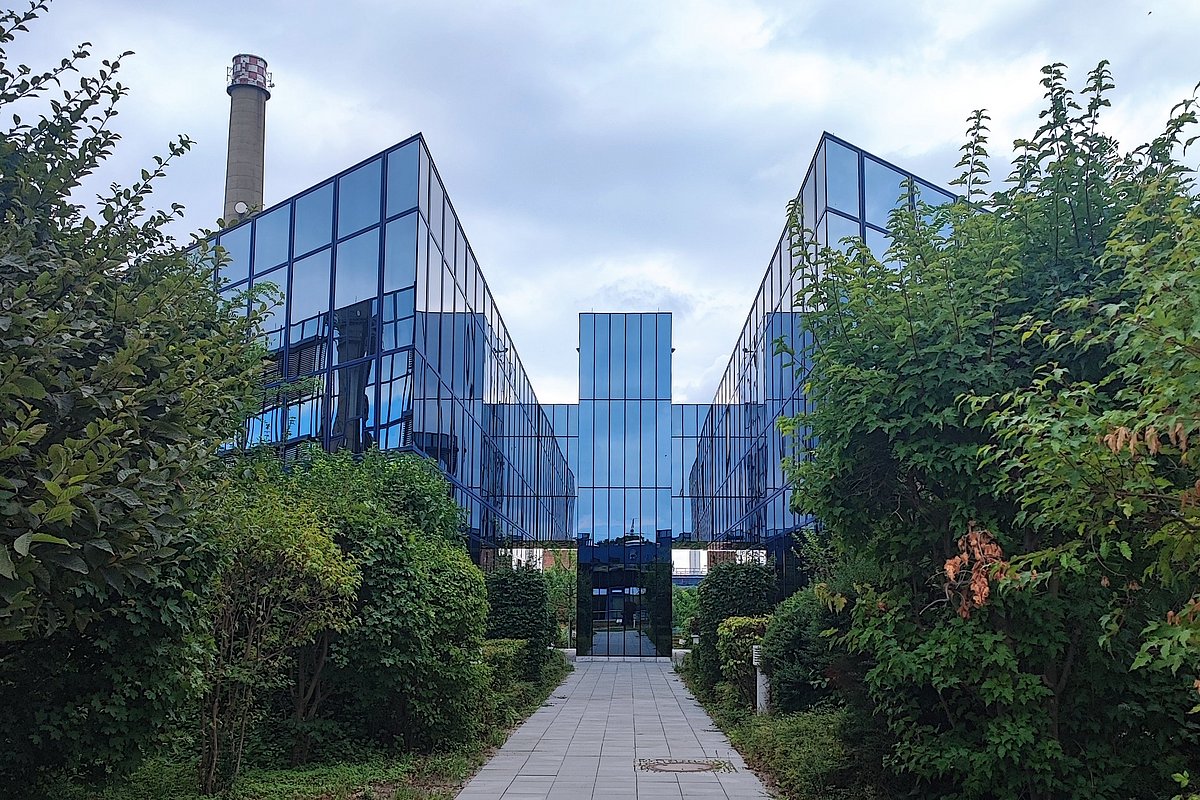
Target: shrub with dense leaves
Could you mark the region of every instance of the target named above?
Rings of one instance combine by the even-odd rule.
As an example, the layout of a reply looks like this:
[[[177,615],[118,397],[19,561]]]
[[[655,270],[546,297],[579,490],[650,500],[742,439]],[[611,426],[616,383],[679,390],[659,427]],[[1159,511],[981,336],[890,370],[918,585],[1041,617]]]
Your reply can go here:
[[[850,610],[843,644],[869,661],[865,685],[894,739],[892,763],[921,781],[921,796],[965,798],[1157,798],[1171,793],[1171,774],[1200,760],[1195,703],[1196,651],[1182,641],[1196,623],[1187,610],[1195,591],[1195,463],[1183,455],[1196,430],[1195,300],[1200,279],[1194,263],[1197,204],[1187,171],[1174,160],[1195,117],[1192,100],[1180,107],[1161,138],[1124,155],[1099,126],[1112,80],[1102,63],[1079,96],[1068,88],[1061,64],[1044,68],[1047,107],[1033,136],[1020,142],[1008,187],[986,195],[986,114],[975,114],[962,161],[966,200],[933,209],[919,199],[892,212],[889,251],[880,259],[857,240],[818,249],[793,206],[792,230],[812,348],[808,392],[814,408],[794,429],[810,428],[816,447],[789,468],[800,512],[815,514],[841,551],[870,577],[851,598],[826,592],[830,605]]]
[[[755,707],[757,698],[757,670],[753,662],[753,647],[760,644],[768,623],[768,617],[729,617],[718,625],[717,648],[723,679],[735,687],[739,702],[746,707]]]
[[[489,638],[524,639],[527,643],[524,678],[532,680],[538,677],[547,657],[547,649],[552,644],[555,624],[549,606],[549,596],[545,577],[541,571],[529,565],[520,565],[513,569],[503,568],[495,570],[487,575],[487,596],[490,609],[487,620],[487,634]]]
[[[775,573],[771,567],[753,563],[724,563],[713,566],[698,588],[695,624],[699,638],[690,658],[690,667],[698,680],[701,691],[710,691],[721,678],[721,665],[717,647],[718,627],[723,620],[733,616],[758,617],[769,615],[775,603],[776,583]]]
[[[831,649],[834,640],[825,633],[834,628],[835,616],[822,602],[811,587],[795,593],[780,603],[769,620],[763,637],[762,648],[764,666],[770,677],[772,709],[781,712],[799,711],[808,708],[826,696],[830,670],[837,656]]]

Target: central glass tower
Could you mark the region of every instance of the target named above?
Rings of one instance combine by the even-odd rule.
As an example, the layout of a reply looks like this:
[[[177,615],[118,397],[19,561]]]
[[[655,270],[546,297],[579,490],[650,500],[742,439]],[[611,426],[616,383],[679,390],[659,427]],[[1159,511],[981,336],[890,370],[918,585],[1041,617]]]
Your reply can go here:
[[[580,314],[580,381],[578,454],[579,626],[578,654],[582,656],[670,658],[671,652],[671,443],[671,315],[663,313]]]

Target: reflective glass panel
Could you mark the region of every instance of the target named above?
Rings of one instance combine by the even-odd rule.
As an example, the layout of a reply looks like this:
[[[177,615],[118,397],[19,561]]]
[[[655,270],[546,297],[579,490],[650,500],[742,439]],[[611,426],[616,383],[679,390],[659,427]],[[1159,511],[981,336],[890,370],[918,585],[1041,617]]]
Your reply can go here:
[[[329,243],[332,237],[333,185],[329,183],[295,200],[295,226],[293,255],[301,255]]]
[[[410,214],[387,223],[385,234],[384,275],[384,292],[414,285],[416,277],[415,259],[416,255],[417,214]]]
[[[900,205],[907,206],[907,191],[901,187],[905,176],[897,171],[871,158],[864,158],[865,221],[886,229],[890,212],[900,201]]]
[[[378,222],[380,218],[381,194],[381,159],[376,159],[339,178],[338,184],[338,234],[339,238],[353,233]]]
[[[254,274],[262,273],[288,260],[288,255],[292,204],[287,204],[255,219],[254,248]]]
[[[625,381],[627,398],[641,398],[641,359],[642,355],[641,332],[641,314],[630,314],[625,317],[626,325]]]
[[[294,262],[291,293],[289,300],[289,317],[290,329],[289,340],[294,347],[302,342],[310,342],[324,337],[327,331],[330,296],[330,251],[326,249]]]
[[[222,285],[240,282],[246,280],[249,276],[250,244],[251,226],[248,222],[239,227],[221,235],[218,240],[218,244],[225,251],[223,255],[225,262],[220,268],[218,283]]]
[[[375,424],[375,390],[374,359],[337,370],[333,373],[333,382],[331,400],[330,449],[348,449],[355,453],[362,452],[374,443],[373,431]]]
[[[334,309],[339,309],[367,299],[373,299],[377,293],[378,269],[378,230],[376,229],[339,243],[337,249]]]
[[[413,141],[387,155],[387,216],[391,216],[408,210],[417,206],[419,159],[419,141]]]
[[[858,153],[829,139],[826,144],[826,160],[828,195],[828,205],[856,217],[859,213],[859,186]]]

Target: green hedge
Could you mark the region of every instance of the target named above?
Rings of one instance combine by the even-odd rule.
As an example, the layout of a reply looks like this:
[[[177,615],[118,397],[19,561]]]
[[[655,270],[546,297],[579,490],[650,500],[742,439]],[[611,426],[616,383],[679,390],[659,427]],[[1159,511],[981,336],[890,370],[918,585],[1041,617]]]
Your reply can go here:
[[[502,568],[489,573],[486,578],[488,603],[490,608],[487,620],[487,638],[492,639],[522,639],[526,641],[523,678],[529,680],[538,679],[545,664],[549,648],[554,640],[555,624],[550,608],[548,587],[542,571],[523,564],[514,569]]]
[[[725,618],[718,627],[717,647],[723,679],[734,687],[738,701],[741,705],[753,708],[756,704],[756,669],[753,663],[753,646],[760,643],[768,625],[769,617],[742,617]]]
[[[834,627],[836,621],[833,615],[817,598],[811,588],[799,590],[780,604],[767,625],[762,644],[764,667],[770,676],[772,709],[781,712],[792,712],[806,709],[826,696],[829,671],[834,660],[830,638],[822,635],[823,631]]]
[[[854,756],[841,735],[846,723],[846,712],[840,709],[822,710],[813,709],[802,713],[777,716],[773,715],[752,717],[729,731],[731,741],[751,766],[768,773],[788,800],[863,800],[876,796],[866,787],[860,786],[854,776],[855,765]]]
[[[720,659],[717,650],[717,632],[719,624],[727,618],[736,616],[755,617],[769,615],[775,602],[776,582],[772,567],[756,564],[725,563],[714,566],[698,587],[698,607],[695,620],[699,641],[693,651],[690,667],[694,672],[701,693],[710,692],[721,679]]]

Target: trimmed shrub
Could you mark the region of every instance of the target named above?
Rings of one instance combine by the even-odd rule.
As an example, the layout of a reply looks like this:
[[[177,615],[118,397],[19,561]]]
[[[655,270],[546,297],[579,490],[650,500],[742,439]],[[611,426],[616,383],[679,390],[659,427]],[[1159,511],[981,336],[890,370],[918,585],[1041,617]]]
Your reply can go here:
[[[738,703],[753,708],[756,704],[757,685],[756,669],[753,663],[752,647],[761,642],[769,620],[765,617],[731,617],[722,621],[718,627],[717,647],[723,679],[735,687]]]
[[[775,599],[776,585],[775,574],[771,567],[758,564],[723,563],[715,565],[698,587],[698,599],[695,625],[700,638],[690,660],[690,667],[702,692],[711,690],[721,678],[720,660],[717,650],[717,630],[720,623],[729,617],[738,616],[756,617],[770,615]]]
[[[548,588],[543,572],[527,564],[513,569],[502,568],[489,573],[486,580],[489,611],[487,619],[487,638],[492,639],[522,639],[526,641],[523,677],[529,681],[539,678],[547,657],[547,651],[554,639],[555,623],[550,609]]]
[[[808,708],[826,696],[829,670],[834,659],[829,638],[822,635],[823,631],[834,627],[835,621],[832,614],[817,598],[810,587],[795,593],[778,605],[767,626],[762,643],[764,667],[770,676],[772,710],[784,712],[799,711]]]

